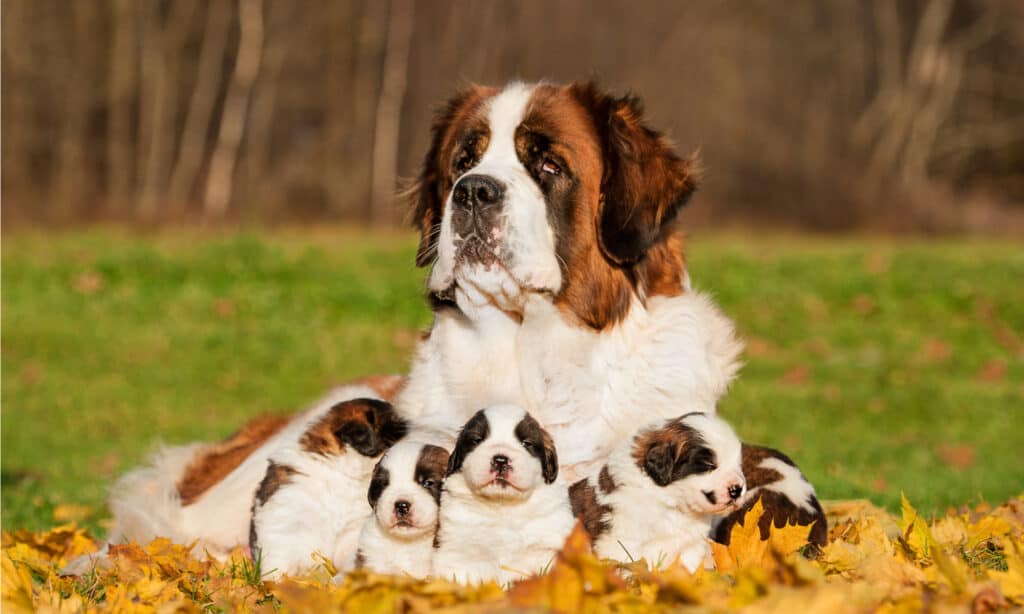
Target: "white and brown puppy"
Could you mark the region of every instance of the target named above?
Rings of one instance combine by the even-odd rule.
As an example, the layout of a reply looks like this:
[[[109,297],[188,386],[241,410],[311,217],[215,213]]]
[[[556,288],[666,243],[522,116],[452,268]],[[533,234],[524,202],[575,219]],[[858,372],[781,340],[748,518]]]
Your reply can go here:
[[[827,520],[812,485],[789,457],[780,451],[765,447],[743,444],[742,451],[742,466],[748,490],[739,502],[739,507],[723,518],[717,525],[713,533],[715,541],[729,545],[731,531],[734,525],[742,522],[746,513],[761,499],[764,512],[758,523],[761,539],[767,539],[772,526],[779,528],[789,525],[811,526],[808,542],[822,548],[827,544],[828,536]]]
[[[254,559],[259,560],[265,577],[273,578],[305,572],[315,566],[314,553],[320,553],[339,567],[348,563],[354,555],[360,530],[371,510],[365,495],[375,463],[382,454],[405,434],[407,426],[387,402],[376,399],[354,399],[337,404],[308,429],[295,445],[278,450],[270,457],[265,476],[256,493],[252,506],[250,545]]]
[[[450,453],[439,446],[404,440],[391,448],[375,467],[367,495],[373,513],[365,522],[360,534],[353,567],[389,574],[405,574],[418,578],[430,576],[441,493]]]
[[[406,417],[454,433],[478,408],[510,403],[529,408],[552,436],[560,452],[563,477],[572,481],[599,469],[613,448],[643,424],[693,411],[712,411],[738,369],[740,345],[731,323],[707,297],[691,288],[683,254],[682,231],[674,221],[697,187],[699,172],[696,159],[679,156],[668,141],[646,124],[637,98],[612,96],[591,84],[512,83],[500,88],[473,86],[456,95],[436,117],[430,146],[412,195],[414,221],[422,236],[416,264],[432,267],[427,281],[435,316],[429,336],[418,347],[408,383],[396,404]]]
[[[468,583],[496,580],[503,585],[545,570],[574,527],[567,486],[559,479],[557,454],[549,435],[532,416],[519,407],[505,405],[479,410],[462,428],[448,464],[448,472],[442,493],[440,518],[434,562],[434,575]]]
[[[668,565],[677,561],[692,572],[709,560],[709,536],[714,516],[735,508],[745,491],[745,482],[741,465],[741,443],[731,427],[717,416],[701,413],[692,413],[642,429],[631,439],[618,446],[597,476],[574,483],[570,490],[573,509],[592,538],[595,552],[599,557],[627,561],[643,558],[653,565]]]

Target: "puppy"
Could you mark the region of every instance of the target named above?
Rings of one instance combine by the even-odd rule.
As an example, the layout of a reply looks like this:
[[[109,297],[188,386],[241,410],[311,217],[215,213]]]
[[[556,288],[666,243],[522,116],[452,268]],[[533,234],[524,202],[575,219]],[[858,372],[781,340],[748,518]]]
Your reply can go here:
[[[742,467],[747,486],[747,493],[739,502],[739,507],[720,520],[713,533],[714,541],[728,545],[733,525],[742,522],[747,511],[755,505],[759,498],[762,502],[764,513],[758,522],[761,538],[767,539],[772,525],[778,528],[791,524],[811,527],[808,541],[819,547],[825,547],[828,539],[827,519],[815,494],[814,488],[790,458],[777,450],[753,445],[742,444]]]
[[[434,562],[434,574],[465,583],[473,583],[494,580],[504,584],[545,570],[574,527],[567,486],[558,477],[558,459],[551,437],[534,418],[521,408],[507,405],[491,407],[477,412],[462,428],[450,458],[441,498],[440,518]]]
[[[318,551],[340,568],[353,557],[360,528],[371,511],[365,495],[374,465],[382,453],[395,443],[406,433],[407,425],[386,401],[364,398],[338,403],[307,429],[295,444],[276,451],[270,458],[265,476],[255,495],[250,528],[250,545],[254,559],[259,560],[265,577],[272,579],[307,571],[316,565],[312,555]]]
[[[420,579],[430,575],[442,485],[446,472],[449,455],[448,451],[435,445],[403,441],[388,450],[374,469],[368,492],[368,500],[373,512],[363,525],[352,567],[388,574],[406,574]]]
[[[592,538],[595,553],[602,558],[629,561],[642,558],[657,566],[679,562],[692,572],[710,558],[709,537],[713,516],[735,509],[746,489],[741,463],[741,443],[731,427],[717,416],[701,413],[692,413],[641,429],[633,438],[619,445],[597,475],[574,483],[570,490],[573,511]]]

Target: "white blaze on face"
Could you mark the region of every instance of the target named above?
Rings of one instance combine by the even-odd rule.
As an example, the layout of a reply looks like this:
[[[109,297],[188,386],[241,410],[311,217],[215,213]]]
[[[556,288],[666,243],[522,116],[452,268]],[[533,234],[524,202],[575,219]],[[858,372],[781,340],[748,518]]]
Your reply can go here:
[[[721,513],[733,508],[733,501],[729,493],[730,487],[739,486],[745,491],[746,484],[742,469],[742,443],[731,426],[719,417],[707,414],[695,414],[683,418],[683,424],[696,430],[715,456],[715,470],[685,477],[666,487],[674,490],[682,507],[694,513],[703,515]],[[713,493],[716,502],[711,503],[705,493]],[[741,497],[735,501],[743,501]]]
[[[504,185],[504,200],[497,228],[493,229],[490,237],[498,240],[500,265],[468,264],[456,262],[456,244],[460,239],[452,225],[452,197],[450,192],[446,197],[438,244],[438,257],[428,281],[429,289],[439,292],[445,290],[454,282],[458,282],[460,289],[471,294],[479,293],[498,300],[499,304],[521,293],[524,288],[557,292],[562,281],[555,249],[554,233],[548,221],[546,199],[537,184],[519,159],[516,150],[515,135],[528,109],[534,87],[514,82],[489,101],[486,108],[489,137],[486,149],[479,161],[461,176],[487,175]]]
[[[539,459],[529,453],[515,434],[516,427],[528,414],[517,406],[505,405],[492,407],[485,410],[489,428],[487,438],[468,454],[463,462],[462,473],[469,488],[477,495],[493,499],[524,499],[529,497],[533,490],[543,484],[543,470]],[[502,478],[494,471],[492,460],[498,455],[507,457],[509,470]]]
[[[409,538],[432,532],[436,526],[438,510],[436,502],[428,490],[415,481],[416,468],[423,445],[417,442],[400,442],[388,450],[380,462],[380,466],[388,471],[388,484],[384,489],[374,508],[374,515],[378,524],[383,531],[401,537]],[[409,514],[401,520],[395,513],[395,503],[403,501],[409,504]]]

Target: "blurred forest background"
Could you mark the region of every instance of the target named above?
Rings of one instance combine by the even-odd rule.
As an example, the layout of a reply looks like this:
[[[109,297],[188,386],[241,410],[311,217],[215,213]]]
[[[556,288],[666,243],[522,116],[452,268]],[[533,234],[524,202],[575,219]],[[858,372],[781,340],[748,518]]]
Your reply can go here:
[[[701,148],[708,172],[698,207],[686,215],[694,225],[773,225],[824,230],[872,229],[925,232],[1022,232],[1024,226],[1024,3],[1019,0],[713,1],[519,0],[359,0],[333,1],[251,0],[6,0],[2,18],[2,183],[5,225],[124,221],[150,224],[224,220],[265,223],[325,220],[395,225],[405,214],[393,196],[400,179],[413,174],[425,147],[430,114],[457,86],[470,82],[500,83],[512,78],[564,80],[595,78],[611,89],[636,92],[645,99],[653,126],[666,129],[683,150]]]

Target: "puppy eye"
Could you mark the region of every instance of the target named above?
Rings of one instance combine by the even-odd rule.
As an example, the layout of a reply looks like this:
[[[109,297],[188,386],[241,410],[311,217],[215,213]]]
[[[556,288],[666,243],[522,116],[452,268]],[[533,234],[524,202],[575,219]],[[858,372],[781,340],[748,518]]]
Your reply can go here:
[[[431,479],[425,479],[420,482],[421,486],[428,489],[432,488],[435,484],[435,481]]]
[[[561,168],[555,163],[549,159],[545,159],[541,166],[541,170],[546,173],[558,176],[561,172]]]
[[[532,451],[535,447],[535,443],[529,440],[525,440],[521,442],[523,446],[527,451]]]
[[[461,172],[465,172],[471,168],[473,162],[473,158],[468,155],[463,155],[457,160],[456,165],[456,169]]]

